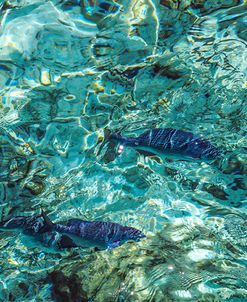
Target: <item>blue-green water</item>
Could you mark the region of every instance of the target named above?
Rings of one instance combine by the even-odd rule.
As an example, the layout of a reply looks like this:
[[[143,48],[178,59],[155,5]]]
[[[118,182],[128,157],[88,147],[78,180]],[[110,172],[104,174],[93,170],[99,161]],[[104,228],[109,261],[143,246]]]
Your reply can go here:
[[[138,242],[128,242],[116,249],[97,252],[78,248],[61,251],[47,248],[30,237],[19,232],[0,232],[0,301],[151,301],[230,301],[246,301],[247,293],[246,255],[247,251],[246,167],[247,29],[247,2],[234,0],[205,1],[201,0],[117,0],[113,1],[89,0],[8,0],[0,0],[0,194],[1,218],[5,219],[18,215],[30,215],[40,213],[41,207],[54,222],[73,218],[117,222],[123,225],[132,226],[144,232],[148,237]],[[196,160],[188,161],[182,158],[145,157],[127,146],[118,157],[112,145],[104,140],[106,129],[120,131],[127,136],[140,135],[144,130],[159,127],[173,127],[202,135],[224,151],[224,157],[214,163]]]

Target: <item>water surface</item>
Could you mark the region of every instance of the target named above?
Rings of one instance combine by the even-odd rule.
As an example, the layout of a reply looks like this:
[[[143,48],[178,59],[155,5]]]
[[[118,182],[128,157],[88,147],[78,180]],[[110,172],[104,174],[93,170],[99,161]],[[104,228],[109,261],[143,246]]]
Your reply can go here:
[[[96,252],[92,250],[72,249],[61,252],[48,249],[23,234],[0,232],[0,301],[224,301],[245,301],[247,293],[246,254],[247,245],[246,204],[246,158],[247,38],[247,1],[147,0],[81,0],[59,1],[17,0],[1,1],[0,5],[0,202],[2,219],[18,215],[32,215],[44,209],[53,221],[62,221],[73,217],[88,220],[112,221],[137,228],[147,234],[147,239],[137,242],[130,242],[111,251]],[[105,130],[120,131],[127,136],[140,135],[145,129],[170,127],[200,134],[224,151],[224,157],[213,163],[174,158],[145,157],[128,147],[117,157],[113,146],[104,140]]]

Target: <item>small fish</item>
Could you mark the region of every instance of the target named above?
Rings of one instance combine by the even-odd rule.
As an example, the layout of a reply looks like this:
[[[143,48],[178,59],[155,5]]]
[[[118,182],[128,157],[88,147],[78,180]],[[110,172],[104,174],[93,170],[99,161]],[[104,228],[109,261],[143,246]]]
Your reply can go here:
[[[211,144],[208,140],[201,138],[201,137],[190,132],[169,128],[159,128],[155,129],[149,130],[137,137],[125,137],[117,133],[112,133],[108,136],[110,140],[114,140],[120,143],[118,151],[120,154],[123,150],[125,145],[133,147],[138,150],[142,150],[147,152],[150,154],[156,151],[163,153],[172,154],[176,154],[181,155],[192,158],[197,159],[211,160],[221,156],[222,152],[216,147]]]
[[[77,219],[69,220],[66,224],[54,223],[50,221],[46,214],[42,211],[41,215],[25,216],[17,216],[4,222],[0,223],[0,227],[2,230],[11,229],[22,229],[23,233],[34,236],[45,245],[49,247],[62,248],[81,247],[86,248],[91,247],[95,247],[99,249],[104,249],[108,248],[110,249],[115,248],[130,240],[138,240],[146,236],[140,231],[132,227],[125,226],[112,222],[88,221]]]

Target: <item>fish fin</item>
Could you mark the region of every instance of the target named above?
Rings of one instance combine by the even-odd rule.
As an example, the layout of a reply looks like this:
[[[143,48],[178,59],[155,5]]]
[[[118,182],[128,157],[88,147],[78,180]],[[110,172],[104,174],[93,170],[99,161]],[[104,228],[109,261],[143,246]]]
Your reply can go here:
[[[105,128],[104,131],[104,136],[103,140],[99,141],[98,144],[100,144],[96,156],[100,156],[101,154],[101,160],[102,158],[103,162],[108,163],[114,161],[115,159],[118,155],[117,151],[115,150],[117,145],[119,143],[111,139],[116,135],[108,128]],[[104,152],[104,153],[102,156],[101,153]]]
[[[110,136],[111,136],[112,132],[110,129],[106,127],[105,129],[104,127],[104,140],[109,140]]]
[[[120,241],[116,241],[114,242],[108,243],[107,245],[107,249],[109,249],[110,250],[120,246],[121,245]]]
[[[149,151],[145,151],[140,149],[136,149],[137,152],[142,155],[147,156],[158,156],[154,153]]]
[[[104,141],[110,141],[114,139],[116,139],[117,140],[122,138],[121,133],[121,131],[119,130],[114,132],[108,128],[106,128],[108,127],[104,128]]]
[[[138,138],[145,138],[148,134],[149,136],[149,134],[151,130],[146,130],[146,131],[138,136]]]
[[[68,235],[64,234],[62,234],[60,239],[57,243],[58,248],[61,249],[70,248],[74,248],[78,247],[85,250],[89,250],[90,248],[89,246],[78,244]],[[96,251],[97,251],[101,250],[97,247],[94,247],[92,248]]]
[[[70,226],[77,223],[81,223],[83,220],[75,218],[71,219],[69,219],[66,224],[68,226]]]
[[[49,218],[43,210],[42,208],[41,213],[41,214],[44,220],[45,224],[48,228],[48,229],[52,229],[54,225],[54,224]]]
[[[114,141],[109,141],[107,148],[104,154],[101,159],[102,159],[103,162],[106,163],[106,164],[111,162],[115,160],[119,154],[118,155],[116,148],[117,150],[117,143],[113,142]]]
[[[61,234],[55,231],[48,231],[44,233],[38,238],[41,243],[45,246],[47,247],[51,247],[60,249],[67,248],[78,247],[68,235]]]
[[[103,131],[104,135],[102,139],[102,137],[98,139],[97,145],[100,145],[96,155],[99,156],[99,155],[104,147],[105,147],[105,145],[111,141],[111,138],[112,132],[109,128],[105,127]]]
[[[57,244],[60,249],[67,248],[71,248],[78,247],[78,244],[77,246],[75,242],[74,244],[74,242],[70,237],[66,235],[62,235],[61,238]]]

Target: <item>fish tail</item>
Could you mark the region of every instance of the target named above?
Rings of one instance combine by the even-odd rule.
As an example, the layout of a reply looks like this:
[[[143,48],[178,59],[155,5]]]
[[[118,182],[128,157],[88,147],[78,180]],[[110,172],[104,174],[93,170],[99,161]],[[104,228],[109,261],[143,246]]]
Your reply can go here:
[[[112,133],[110,129],[108,128],[104,128],[104,139],[105,141],[109,140],[110,137]]]
[[[216,147],[212,146],[209,150],[208,149],[206,153],[205,153],[207,158],[212,159],[217,159],[223,156],[224,154],[223,150],[220,149]]]
[[[123,152],[125,144],[126,145],[131,145],[130,143],[130,139],[125,137],[120,134],[120,130],[119,132],[112,132],[109,128],[105,128],[104,131],[104,140],[100,147],[97,155],[99,155],[105,145],[107,144],[106,158],[105,156],[106,162],[108,162],[113,161],[116,157],[117,156]]]
[[[114,140],[120,142],[120,143],[124,143],[127,142],[127,139],[124,137],[119,133],[111,133],[109,137],[110,140]]]
[[[13,217],[5,221],[1,221],[0,224],[0,228],[1,230],[10,229],[16,228],[23,227],[23,224],[24,225],[26,221],[26,217],[22,216],[15,216],[17,217]]]
[[[114,141],[118,143],[125,144],[129,143],[128,142],[128,138],[125,137],[120,134],[120,130],[119,132],[113,132],[109,129],[108,128],[104,129],[104,137],[105,141]]]
[[[104,140],[106,141],[110,141],[114,140],[117,141],[121,141],[123,138],[120,133],[121,132],[111,132],[113,131],[108,128],[105,128],[104,131]]]

